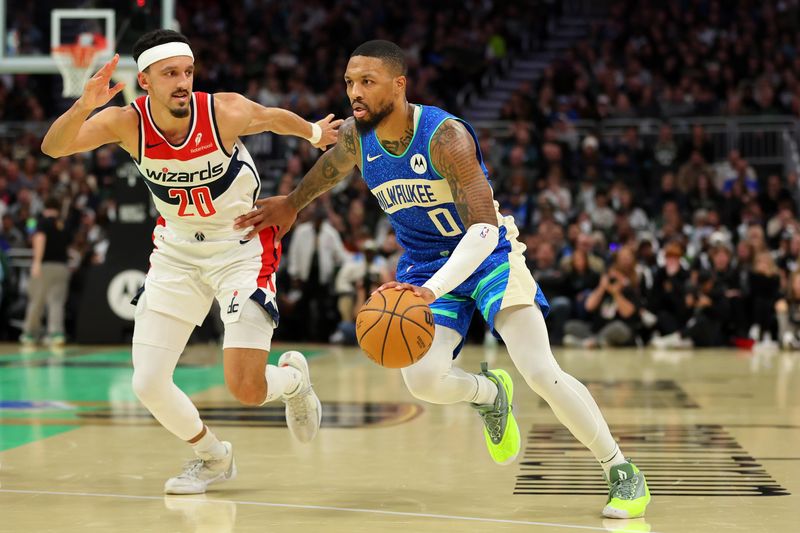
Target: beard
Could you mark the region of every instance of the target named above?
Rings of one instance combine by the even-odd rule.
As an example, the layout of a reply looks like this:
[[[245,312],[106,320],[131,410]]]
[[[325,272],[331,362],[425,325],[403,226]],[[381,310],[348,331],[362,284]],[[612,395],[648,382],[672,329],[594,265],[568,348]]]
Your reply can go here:
[[[189,116],[191,108],[191,95],[188,91],[180,90],[172,94],[172,96],[189,96],[185,106],[181,107],[172,108],[168,108],[171,115],[176,118],[184,118]]]
[[[374,113],[368,111],[368,116],[362,119],[355,118],[355,123],[357,131],[362,135],[368,133],[376,128],[387,116],[393,112],[394,108],[394,104],[390,101],[385,105]]]
[[[186,107],[178,108],[170,108],[169,111],[172,116],[176,118],[184,118],[190,115],[190,109],[188,105]]]

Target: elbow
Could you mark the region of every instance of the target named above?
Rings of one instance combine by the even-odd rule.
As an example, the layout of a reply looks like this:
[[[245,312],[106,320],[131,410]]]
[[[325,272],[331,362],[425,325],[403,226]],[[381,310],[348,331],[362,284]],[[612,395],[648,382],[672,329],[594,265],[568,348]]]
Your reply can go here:
[[[45,141],[43,141],[41,147],[42,153],[54,159],[56,159],[68,155],[64,152],[58,150]]]

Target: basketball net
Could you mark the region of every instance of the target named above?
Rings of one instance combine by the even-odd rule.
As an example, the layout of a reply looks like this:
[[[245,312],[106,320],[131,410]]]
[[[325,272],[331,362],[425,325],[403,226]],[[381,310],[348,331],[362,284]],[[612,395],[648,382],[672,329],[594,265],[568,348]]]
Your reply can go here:
[[[62,97],[81,97],[86,82],[90,77],[102,51],[106,48],[105,40],[102,35],[92,34],[81,34],[75,44],[64,44],[52,48],[51,54],[62,76],[63,82]]]

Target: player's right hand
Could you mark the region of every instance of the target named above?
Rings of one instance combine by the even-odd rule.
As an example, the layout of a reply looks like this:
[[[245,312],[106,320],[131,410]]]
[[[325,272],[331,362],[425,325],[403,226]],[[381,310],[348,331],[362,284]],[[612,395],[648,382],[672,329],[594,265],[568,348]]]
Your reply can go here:
[[[247,235],[248,240],[258,235],[260,231],[267,227],[274,226],[279,227],[275,240],[276,245],[288,231],[296,220],[298,212],[285,195],[257,200],[255,209],[244,215],[237,217],[234,222],[234,229],[252,228]]]
[[[323,119],[319,120],[316,124],[320,126],[322,131],[322,135],[319,142],[313,145],[320,150],[325,151],[329,145],[336,144],[338,137],[338,129],[344,121],[342,119],[334,120],[334,114],[329,114]]]
[[[103,106],[124,89],[125,85],[122,81],[109,88],[109,83],[119,61],[119,54],[115,54],[115,56],[101,68],[98,71],[95,75],[86,82],[82,96],[78,100],[81,106],[87,109],[94,109]]]

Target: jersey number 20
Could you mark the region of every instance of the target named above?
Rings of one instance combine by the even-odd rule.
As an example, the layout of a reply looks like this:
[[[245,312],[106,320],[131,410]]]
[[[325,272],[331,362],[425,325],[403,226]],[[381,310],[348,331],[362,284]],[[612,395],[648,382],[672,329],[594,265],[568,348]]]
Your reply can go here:
[[[169,189],[168,194],[169,198],[179,198],[179,203],[178,216],[183,217],[187,217],[194,216],[194,213],[186,212],[190,203],[194,206],[197,213],[202,217],[208,217],[214,215],[216,211],[213,205],[210,189],[206,186],[200,187],[194,187],[190,189],[184,188],[177,188]]]

